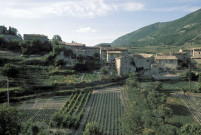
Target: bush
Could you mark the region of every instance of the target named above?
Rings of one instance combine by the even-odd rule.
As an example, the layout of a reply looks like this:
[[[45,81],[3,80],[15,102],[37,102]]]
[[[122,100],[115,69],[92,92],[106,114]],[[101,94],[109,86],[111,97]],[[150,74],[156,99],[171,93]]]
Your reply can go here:
[[[52,127],[61,127],[63,125],[63,121],[65,117],[64,114],[60,113],[61,112],[56,112],[56,114],[55,112],[51,118],[50,125]]]
[[[62,67],[66,65],[66,62],[64,60],[60,59],[61,60],[56,60],[54,63],[55,67],[56,66]]]
[[[97,123],[93,122],[89,123],[87,123],[85,130],[83,133],[83,135],[102,135],[104,134],[100,132],[98,127]]]
[[[7,64],[3,67],[2,72],[2,74],[7,77],[17,77],[19,73],[19,70],[15,65],[11,64]]]

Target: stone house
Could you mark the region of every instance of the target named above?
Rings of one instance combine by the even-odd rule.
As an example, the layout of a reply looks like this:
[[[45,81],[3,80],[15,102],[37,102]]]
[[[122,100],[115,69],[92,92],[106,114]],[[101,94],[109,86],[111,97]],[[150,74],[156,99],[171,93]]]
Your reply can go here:
[[[179,52],[185,52],[188,58],[191,58],[189,57],[193,56],[193,49],[180,49]]]
[[[127,48],[123,48],[109,47],[100,47],[100,59],[105,62],[111,62],[111,59],[116,60],[113,58],[115,58],[128,55],[128,50]]]
[[[48,37],[44,35],[38,34],[24,34],[23,37],[24,40],[31,40],[35,39],[39,40],[43,43],[47,41],[49,41]]]
[[[133,63],[133,57],[131,56],[123,56],[121,57],[115,58],[115,63],[117,72],[119,76],[121,76],[130,72],[134,72],[136,71],[136,67]]]
[[[151,65],[154,61],[154,58],[152,54],[147,54],[141,53],[139,54],[133,54],[128,56],[124,56],[116,58],[115,57],[115,62],[117,71],[120,76],[130,72],[138,72],[146,75],[150,75],[151,71]]]
[[[79,43],[72,43],[60,42],[61,45],[64,45],[64,47],[72,49],[73,53],[77,56],[81,55],[84,56],[85,56],[85,44]]]
[[[191,61],[192,63],[201,64],[201,48],[193,48],[193,56],[191,57]]]
[[[136,71],[142,73],[146,75],[150,75],[151,71],[151,64],[155,63],[154,62],[154,59],[153,54],[137,53],[131,55],[133,58],[134,65],[136,66]]]
[[[155,59],[155,63],[162,66],[163,68],[167,70],[170,69],[174,69],[175,70],[177,68],[178,64],[178,60],[176,56],[156,56]]]

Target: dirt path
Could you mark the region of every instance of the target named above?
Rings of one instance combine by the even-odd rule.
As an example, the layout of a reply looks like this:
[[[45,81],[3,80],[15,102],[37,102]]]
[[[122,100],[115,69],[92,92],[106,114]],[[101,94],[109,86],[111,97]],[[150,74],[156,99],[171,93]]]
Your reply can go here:
[[[189,93],[184,93],[186,94],[179,92],[175,94],[175,96],[180,97],[188,109],[191,113],[195,120],[201,125],[201,94]]]
[[[121,92],[123,88],[122,86],[114,86],[105,88],[94,90],[93,91],[91,95],[90,99],[88,103],[84,113],[83,116],[82,121],[81,119],[80,125],[78,129],[75,134],[76,135],[81,135],[84,130],[86,122],[87,122],[88,115],[92,104],[93,102],[94,97],[94,93],[109,92],[116,92],[114,91],[119,92]]]

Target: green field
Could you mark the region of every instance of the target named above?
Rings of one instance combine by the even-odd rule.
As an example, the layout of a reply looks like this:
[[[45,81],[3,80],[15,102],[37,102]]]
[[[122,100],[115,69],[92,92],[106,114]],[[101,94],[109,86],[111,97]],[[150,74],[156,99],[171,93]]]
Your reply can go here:
[[[181,99],[182,98],[178,98],[171,96],[172,97],[168,97],[167,102],[170,108],[172,109],[173,113],[173,118],[172,116],[169,120],[168,118],[168,122],[175,126],[177,126],[179,128],[184,125],[188,123],[192,123],[195,122],[191,114],[188,109],[185,105]]]
[[[120,119],[123,112],[123,108],[120,97],[121,92],[101,92],[99,93],[94,93],[94,96],[92,105],[89,113],[88,116],[87,122],[96,122],[98,125],[100,129],[100,131],[106,134],[111,135],[120,135],[121,133],[121,124]]]
[[[162,82],[162,88],[168,90],[176,90],[184,88],[189,88],[189,82],[187,81],[177,81],[175,82]],[[150,89],[150,87],[151,87],[156,83],[154,82],[140,82],[141,87],[146,89]],[[198,86],[198,82],[196,81],[192,81],[191,84],[191,88],[197,88]]]

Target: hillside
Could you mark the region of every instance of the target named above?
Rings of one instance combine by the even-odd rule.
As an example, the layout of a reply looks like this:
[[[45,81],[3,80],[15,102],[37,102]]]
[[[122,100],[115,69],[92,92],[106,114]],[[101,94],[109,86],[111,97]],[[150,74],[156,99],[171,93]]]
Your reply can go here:
[[[137,46],[147,46],[149,45],[154,46],[167,45],[180,46],[186,43],[200,44],[201,42],[201,9],[198,10],[183,17],[179,19],[169,22],[160,22],[146,26],[140,29],[120,37],[112,42],[112,46],[128,46],[132,47]]]

